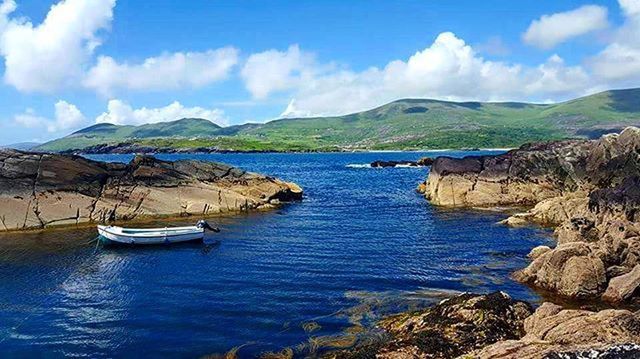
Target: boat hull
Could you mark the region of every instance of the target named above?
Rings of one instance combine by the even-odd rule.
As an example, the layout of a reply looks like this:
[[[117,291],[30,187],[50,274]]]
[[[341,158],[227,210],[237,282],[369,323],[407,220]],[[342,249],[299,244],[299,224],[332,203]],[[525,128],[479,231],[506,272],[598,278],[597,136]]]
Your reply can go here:
[[[98,232],[103,243],[112,243],[136,245],[166,244],[187,242],[204,240],[204,230],[199,228],[194,227],[187,230],[184,229],[176,230],[168,228],[163,230],[152,230],[146,231],[140,230],[128,232],[124,229],[119,227],[103,226],[98,226]]]

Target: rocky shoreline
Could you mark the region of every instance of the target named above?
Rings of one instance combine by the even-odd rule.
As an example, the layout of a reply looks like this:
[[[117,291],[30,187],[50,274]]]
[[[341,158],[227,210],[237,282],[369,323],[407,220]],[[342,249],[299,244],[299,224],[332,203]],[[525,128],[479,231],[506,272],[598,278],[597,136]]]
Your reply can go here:
[[[124,143],[110,144],[102,144],[91,146],[81,149],[75,149],[62,151],[61,154],[77,155],[80,154],[145,154],[149,155],[158,154],[189,154],[198,153],[202,154],[213,153],[270,153],[276,151],[247,150],[243,151],[223,149],[216,147],[195,147],[181,148],[163,147],[147,146],[134,143],[122,142]]]
[[[482,156],[457,159],[442,157],[435,160],[428,179],[422,187],[426,197],[435,205],[462,207],[521,206],[534,206],[529,212],[516,214],[503,222],[509,225],[533,223],[554,227],[558,245],[553,249],[544,247],[536,248],[529,254],[532,261],[528,267],[514,274],[517,280],[567,298],[586,300],[628,301],[638,297],[636,291],[640,285],[640,152],[640,129],[628,128],[619,134],[607,135],[597,140],[575,140],[527,145],[499,156]]]
[[[220,163],[187,160],[173,162],[163,161],[147,156],[137,156],[128,164],[97,162],[78,156],[36,153],[11,150],[0,150],[0,231],[28,230],[64,226],[75,226],[94,223],[120,222],[163,217],[207,216],[221,213],[268,209],[281,203],[302,198],[302,189],[295,184],[286,182],[270,177],[248,172]]]
[[[640,293],[640,128],[628,128],[619,134],[606,135],[597,140],[570,140],[526,145],[498,156],[470,156],[463,158],[437,157],[433,163],[427,180],[417,188],[432,204],[447,207],[493,208],[498,207],[530,207],[529,211],[511,216],[501,223],[513,226],[536,224],[555,228],[556,248],[543,246],[532,249],[529,255],[532,263],[512,275],[515,279],[564,301],[574,302],[578,308],[598,307],[597,311],[567,308],[550,302],[544,303],[534,311],[529,304],[511,299],[507,294],[499,292],[487,295],[463,294],[424,310],[399,314],[380,321],[377,326],[385,332],[384,340],[329,354],[333,358],[367,357],[390,358],[640,358],[640,311],[614,308],[618,306],[638,306]],[[597,305],[580,305],[586,302]]]
[[[380,321],[377,326],[387,334],[373,343],[359,344],[350,349],[327,353],[326,358],[383,358],[387,359],[412,358],[476,358],[480,359],[501,358],[519,359],[534,358],[591,358],[594,353],[606,358],[632,358],[640,355],[640,346],[635,344],[640,340],[640,313],[613,309],[596,312],[587,310],[566,309],[551,303],[545,303],[534,311],[529,303],[513,299],[503,291],[485,295],[465,293],[445,300],[430,308],[391,316]]]

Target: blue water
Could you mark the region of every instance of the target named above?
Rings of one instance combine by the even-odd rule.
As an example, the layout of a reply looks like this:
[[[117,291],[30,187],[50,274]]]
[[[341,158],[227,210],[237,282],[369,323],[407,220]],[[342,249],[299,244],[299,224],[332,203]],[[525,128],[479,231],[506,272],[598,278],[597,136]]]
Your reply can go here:
[[[509,279],[510,273],[526,264],[525,256],[532,247],[549,241],[549,232],[535,228],[510,229],[495,223],[506,215],[498,212],[441,209],[430,206],[414,189],[428,174],[427,168],[396,168],[391,169],[347,168],[348,164],[365,164],[377,159],[415,159],[427,155],[463,156],[464,152],[443,153],[255,154],[161,155],[165,159],[192,158],[221,161],[296,182],[306,190],[304,200],[270,212],[211,219],[223,229],[204,244],[149,248],[94,248],[94,229],[68,230],[0,236],[0,346],[1,356],[93,357],[170,356],[192,357],[226,352],[237,346],[239,357],[249,357],[291,346],[299,356],[315,351],[318,341],[322,350],[333,337],[365,328],[380,315],[433,302],[458,291],[484,292],[502,289],[517,298],[537,301],[535,293]],[[108,161],[128,161],[130,155],[92,157]]]

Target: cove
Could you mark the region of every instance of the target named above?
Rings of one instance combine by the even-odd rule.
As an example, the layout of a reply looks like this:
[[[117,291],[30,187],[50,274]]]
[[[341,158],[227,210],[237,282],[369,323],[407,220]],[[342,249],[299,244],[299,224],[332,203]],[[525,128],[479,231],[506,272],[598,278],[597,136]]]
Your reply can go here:
[[[452,152],[392,153],[264,154],[166,154],[157,157],[169,160],[185,158],[218,161],[298,183],[305,190],[305,199],[274,211],[210,219],[223,229],[206,244],[152,248],[96,248],[90,241],[95,237],[95,229],[62,230],[39,233],[7,234],[0,236],[0,307],[0,340],[5,355],[24,356],[47,354],[54,356],[198,356],[220,353],[239,347],[238,356],[247,357],[308,343],[310,338],[337,335],[354,325],[350,309],[373,302],[380,303],[379,298],[398,298],[379,310],[391,312],[432,302],[449,293],[463,291],[486,292],[503,289],[515,298],[536,301],[536,293],[510,279],[508,274],[526,265],[525,255],[536,245],[551,243],[550,232],[539,228],[508,228],[495,223],[507,216],[500,212],[441,209],[430,205],[414,189],[428,175],[428,168],[398,168],[376,169],[357,166],[379,160],[415,160],[423,156],[486,154],[498,152]],[[127,162],[133,157],[127,155],[94,155],[92,159]]]

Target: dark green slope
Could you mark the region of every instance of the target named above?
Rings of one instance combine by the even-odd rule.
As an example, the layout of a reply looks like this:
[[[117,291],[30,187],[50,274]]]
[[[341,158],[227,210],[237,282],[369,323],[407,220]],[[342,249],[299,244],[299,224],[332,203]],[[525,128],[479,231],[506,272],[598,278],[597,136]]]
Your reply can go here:
[[[478,147],[514,147],[526,142],[573,137],[594,137],[632,125],[640,126],[640,89],[608,91],[557,104],[456,102],[421,99],[402,99],[371,110],[344,116],[276,120],[263,124],[248,124],[223,128],[205,120],[187,119],[171,122],[138,126],[95,125],[58,140],[42,145],[40,149],[54,151],[83,148],[94,144],[128,142],[161,147],[213,147],[236,150],[278,150],[385,149],[412,149]]]

